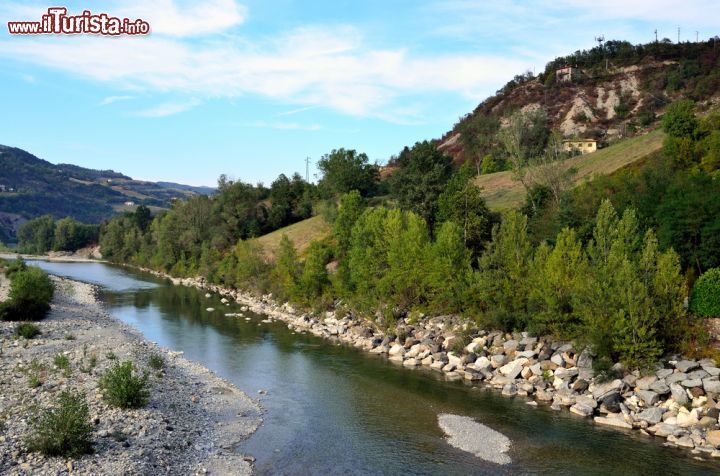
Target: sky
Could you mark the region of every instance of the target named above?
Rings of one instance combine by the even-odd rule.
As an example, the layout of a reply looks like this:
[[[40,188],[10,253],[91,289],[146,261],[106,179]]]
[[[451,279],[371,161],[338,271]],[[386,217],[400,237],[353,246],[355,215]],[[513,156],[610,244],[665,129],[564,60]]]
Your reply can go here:
[[[515,76],[528,70],[538,72],[553,58],[595,46],[595,36],[644,43],[654,40],[654,31],[675,41],[679,27],[682,42],[720,35],[720,3],[716,0],[677,1],[587,0],[487,1],[353,0],[312,1],[270,0],[213,0],[205,2],[172,0],[119,0],[108,2],[66,2],[0,1],[0,144],[19,147],[53,163],[70,163],[97,169],[113,169],[139,179],[172,181],[194,185],[214,185],[220,173],[245,182],[270,184],[280,173],[305,175],[305,160],[309,156],[311,181],[316,177],[315,162],[333,149],[348,148],[367,153],[372,162],[384,163],[406,145],[442,136],[463,116]],[[80,14],[83,10],[148,21],[152,32],[148,36],[44,35],[9,35],[7,21],[38,20],[49,6],[66,6],[70,14]]]

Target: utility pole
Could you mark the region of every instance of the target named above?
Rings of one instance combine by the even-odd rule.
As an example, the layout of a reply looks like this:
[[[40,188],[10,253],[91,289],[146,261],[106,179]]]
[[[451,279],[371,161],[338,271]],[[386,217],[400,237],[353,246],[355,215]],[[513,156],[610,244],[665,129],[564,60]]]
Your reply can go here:
[[[309,169],[310,157],[306,157],[305,161],[306,165],[306,174],[305,179],[306,177],[306,182],[309,183]]]
[[[680,41],[680,27],[678,27],[677,29],[678,37],[677,42],[679,45]]]
[[[699,41],[699,33],[700,32],[696,31],[696,43],[700,42]]]
[[[655,43],[658,43],[658,34],[657,29],[654,30],[655,38]]]

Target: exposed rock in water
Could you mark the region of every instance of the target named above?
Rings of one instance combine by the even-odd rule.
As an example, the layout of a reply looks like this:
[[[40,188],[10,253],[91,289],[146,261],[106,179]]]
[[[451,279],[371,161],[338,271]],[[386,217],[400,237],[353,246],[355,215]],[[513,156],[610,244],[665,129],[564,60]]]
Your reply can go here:
[[[448,436],[448,443],[452,446],[475,455],[483,460],[499,464],[509,464],[513,460],[506,454],[509,450],[511,445],[510,440],[502,434],[486,426],[479,423],[468,417],[450,414],[439,414],[438,418],[439,426]]]

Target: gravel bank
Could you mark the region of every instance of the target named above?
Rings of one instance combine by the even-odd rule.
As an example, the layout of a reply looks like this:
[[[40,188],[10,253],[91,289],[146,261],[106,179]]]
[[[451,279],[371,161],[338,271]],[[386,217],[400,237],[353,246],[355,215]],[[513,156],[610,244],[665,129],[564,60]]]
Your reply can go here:
[[[56,284],[56,294],[49,317],[37,324],[43,334],[31,340],[17,339],[13,334],[15,323],[0,322],[0,473],[5,474],[230,474],[250,474],[252,457],[238,454],[234,448],[252,433],[262,422],[260,405],[232,385],[201,366],[148,342],[135,330],[111,317],[96,299],[94,286],[87,284],[53,277]],[[94,453],[73,461],[58,457],[49,458],[27,452],[23,442],[29,430],[27,417],[31,404],[46,405],[57,392],[72,387],[85,393],[95,425],[93,440]],[[151,397],[148,407],[137,410],[122,410],[111,408],[102,401],[97,384],[100,374],[116,361],[131,360],[151,373]],[[69,375],[54,366],[54,357],[60,352],[69,358],[71,371]],[[160,372],[149,369],[148,360],[153,353],[164,356],[165,366]],[[7,292],[7,280],[0,276],[0,300],[5,299]],[[42,384],[36,388],[29,388],[30,375],[38,376]]]
[[[467,452],[472,453],[483,460],[499,464],[508,464],[512,461],[506,453],[510,450],[511,442],[506,436],[490,428],[475,421],[471,417],[449,414],[439,414],[438,419],[439,426],[446,434],[450,445]]]

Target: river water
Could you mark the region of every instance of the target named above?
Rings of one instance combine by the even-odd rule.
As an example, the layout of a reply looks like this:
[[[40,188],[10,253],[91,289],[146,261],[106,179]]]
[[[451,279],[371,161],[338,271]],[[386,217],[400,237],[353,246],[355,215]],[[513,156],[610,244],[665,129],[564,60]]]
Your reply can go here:
[[[700,461],[685,451],[663,446],[661,439],[600,427],[566,412],[555,412],[545,406],[531,407],[524,398],[504,398],[494,391],[458,382],[446,382],[441,374],[426,370],[410,370],[347,346],[336,345],[310,335],[293,333],[280,322],[262,323],[263,316],[245,313],[251,320],[223,315],[239,311],[239,305],[223,306],[217,296],[205,299],[204,292],[171,284],[150,275],[99,263],[33,262],[54,274],[97,284],[111,314],[141,331],[145,337],[209,368],[253,397],[259,397],[265,410],[263,426],[236,450],[256,457],[257,474],[569,474],[656,474],[720,474],[720,462]],[[436,418],[441,412],[468,416],[506,435],[512,442],[510,465],[498,466],[447,445]]]

